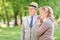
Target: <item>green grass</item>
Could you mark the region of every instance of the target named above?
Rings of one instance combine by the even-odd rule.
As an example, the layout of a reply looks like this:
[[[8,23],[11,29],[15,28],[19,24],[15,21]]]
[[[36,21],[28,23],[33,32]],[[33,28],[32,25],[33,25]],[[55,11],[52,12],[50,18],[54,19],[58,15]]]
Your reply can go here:
[[[20,34],[21,28],[17,26],[12,28],[7,27],[9,28],[0,28],[0,40],[19,40],[20,36]]]
[[[0,28],[0,40],[19,40],[21,33],[21,27],[17,26],[15,27],[9,28],[11,27],[5,28]],[[55,30],[54,35],[55,40],[60,40],[60,26],[55,25],[54,32]]]
[[[54,36],[55,40],[60,40],[60,26],[55,25],[54,34]]]

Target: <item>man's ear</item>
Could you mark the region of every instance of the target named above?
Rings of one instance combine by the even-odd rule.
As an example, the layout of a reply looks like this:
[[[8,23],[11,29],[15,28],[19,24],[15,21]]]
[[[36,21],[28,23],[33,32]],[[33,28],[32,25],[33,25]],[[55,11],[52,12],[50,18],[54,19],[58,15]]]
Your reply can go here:
[[[37,7],[37,12],[39,10]]]

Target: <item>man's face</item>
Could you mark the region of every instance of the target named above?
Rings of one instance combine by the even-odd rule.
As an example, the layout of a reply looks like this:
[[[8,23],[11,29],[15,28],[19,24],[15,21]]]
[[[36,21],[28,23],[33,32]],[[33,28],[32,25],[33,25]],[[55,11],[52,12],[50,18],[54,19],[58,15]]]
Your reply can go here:
[[[29,7],[29,15],[34,16],[37,11],[37,8],[30,6]]]

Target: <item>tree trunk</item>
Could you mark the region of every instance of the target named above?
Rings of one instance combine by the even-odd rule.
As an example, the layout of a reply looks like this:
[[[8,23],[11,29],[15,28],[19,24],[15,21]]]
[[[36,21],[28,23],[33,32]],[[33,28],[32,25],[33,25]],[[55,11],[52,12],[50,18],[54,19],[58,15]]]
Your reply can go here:
[[[20,13],[20,22],[22,25],[22,13]]]
[[[2,3],[5,16],[5,20],[8,27],[9,25],[9,21],[7,11],[5,5],[4,0],[2,0]]]
[[[17,22],[17,18],[18,10],[17,10],[15,11],[14,12],[14,26],[18,25]]]

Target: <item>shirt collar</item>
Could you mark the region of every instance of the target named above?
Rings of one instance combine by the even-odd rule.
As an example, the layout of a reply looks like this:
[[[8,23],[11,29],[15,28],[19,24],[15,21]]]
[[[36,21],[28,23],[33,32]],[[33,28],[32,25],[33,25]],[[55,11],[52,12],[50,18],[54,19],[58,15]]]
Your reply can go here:
[[[45,20],[50,18],[48,18],[44,18],[43,21],[43,22],[47,21]]]
[[[34,18],[38,15],[34,15],[33,18]],[[31,18],[30,14],[29,17]]]

